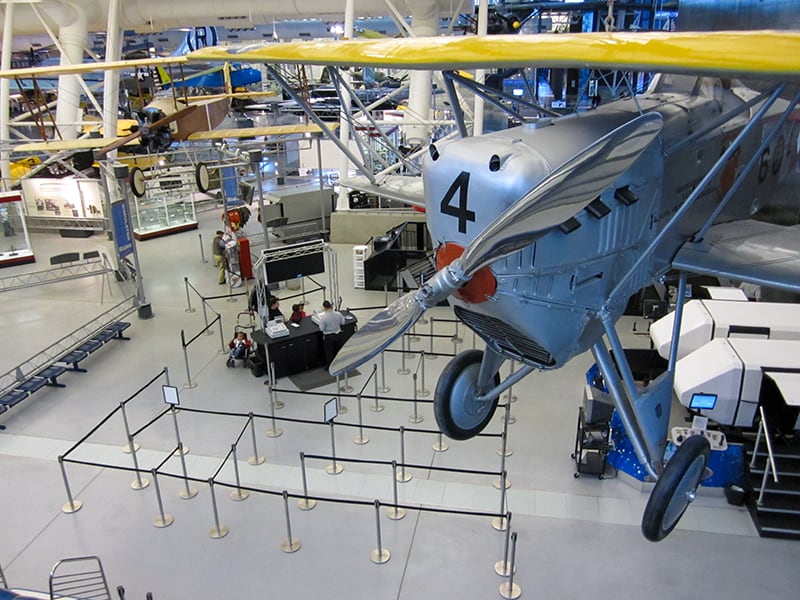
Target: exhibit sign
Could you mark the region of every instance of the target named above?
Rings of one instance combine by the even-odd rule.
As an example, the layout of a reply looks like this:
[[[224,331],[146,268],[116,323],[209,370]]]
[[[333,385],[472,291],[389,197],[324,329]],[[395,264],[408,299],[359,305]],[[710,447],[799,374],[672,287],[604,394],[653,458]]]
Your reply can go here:
[[[133,251],[133,242],[129,208],[127,202],[123,200],[112,203],[111,207],[114,238],[118,254],[120,258],[130,255]]]
[[[55,179],[51,178],[32,178],[21,180],[25,214],[34,217],[75,218],[103,218],[102,201],[99,186],[99,181],[94,179],[80,179],[69,177]]]

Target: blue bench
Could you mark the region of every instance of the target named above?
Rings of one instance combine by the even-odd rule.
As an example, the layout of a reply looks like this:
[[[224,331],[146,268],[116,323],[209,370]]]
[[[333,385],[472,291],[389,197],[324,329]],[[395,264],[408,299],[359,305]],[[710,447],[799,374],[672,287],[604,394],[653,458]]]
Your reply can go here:
[[[61,357],[56,362],[64,363],[71,366],[65,368],[68,370],[79,372],[87,372],[86,368],[79,367],[78,363],[88,357],[89,353],[82,350],[76,349]]]
[[[76,348],[65,354],[36,374],[19,383],[12,389],[0,396],[0,414],[4,413],[10,408],[21,402],[45,386],[58,387],[67,387],[62,383],[58,382],[58,377],[67,371],[86,372],[85,368],[79,367],[78,364],[109,341],[113,339],[130,340],[123,333],[132,324],[124,321],[118,321],[106,327]],[[0,425],[0,430],[6,429],[4,425]]]

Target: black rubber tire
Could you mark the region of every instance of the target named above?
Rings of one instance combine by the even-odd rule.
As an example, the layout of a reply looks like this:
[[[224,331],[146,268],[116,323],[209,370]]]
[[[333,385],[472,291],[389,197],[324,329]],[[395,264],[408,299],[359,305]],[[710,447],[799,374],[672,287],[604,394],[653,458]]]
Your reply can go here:
[[[650,541],[657,542],[668,536],[677,524],[691,501],[689,495],[694,493],[704,477],[710,454],[710,444],[703,435],[693,435],[686,439],[668,462],[661,476],[654,487],[644,511],[641,526],[644,537]]]
[[[210,177],[209,173],[208,168],[203,162],[197,164],[195,171],[195,180],[198,190],[203,193],[207,192],[210,186]]]
[[[442,433],[455,440],[465,440],[473,437],[482,431],[491,420],[497,407],[498,399],[496,398],[485,406],[483,411],[477,415],[474,423],[466,424],[453,413],[462,413],[464,396],[459,399],[453,398],[453,392],[457,387],[469,394],[474,389],[483,355],[483,350],[469,350],[459,354],[448,363],[442,372],[437,382],[434,394],[434,414],[438,425]],[[495,385],[499,385],[500,377],[498,372],[495,376]],[[460,410],[454,411],[454,406]]]

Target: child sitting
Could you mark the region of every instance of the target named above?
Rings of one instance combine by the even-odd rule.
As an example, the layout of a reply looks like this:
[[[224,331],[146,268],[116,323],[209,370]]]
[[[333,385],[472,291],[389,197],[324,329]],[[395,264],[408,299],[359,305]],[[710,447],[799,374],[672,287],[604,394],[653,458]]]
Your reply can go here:
[[[251,342],[244,331],[238,331],[233,339],[229,343],[230,352],[229,353],[229,357],[227,363],[228,367],[233,366],[235,359],[247,359],[251,345]]]

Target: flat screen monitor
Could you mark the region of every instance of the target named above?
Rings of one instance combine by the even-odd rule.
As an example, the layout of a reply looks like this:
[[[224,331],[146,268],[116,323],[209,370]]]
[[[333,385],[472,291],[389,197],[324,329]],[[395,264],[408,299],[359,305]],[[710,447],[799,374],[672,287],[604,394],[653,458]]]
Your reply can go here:
[[[313,275],[325,272],[324,253],[320,251],[275,261],[265,262],[266,274],[269,282],[277,282],[290,280],[305,276]],[[311,244],[318,244],[318,242],[311,242]]]
[[[689,408],[693,410],[710,410],[714,409],[717,399],[717,394],[699,393],[694,393],[691,398],[689,405]]]

